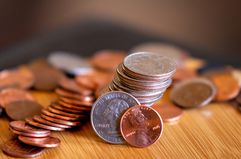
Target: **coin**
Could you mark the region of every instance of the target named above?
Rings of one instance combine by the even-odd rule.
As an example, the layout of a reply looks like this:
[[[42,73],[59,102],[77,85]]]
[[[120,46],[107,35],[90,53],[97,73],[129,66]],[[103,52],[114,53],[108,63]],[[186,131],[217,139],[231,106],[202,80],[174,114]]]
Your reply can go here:
[[[9,117],[14,120],[24,120],[26,118],[31,117],[33,116],[41,113],[42,106],[36,102],[27,100],[21,100],[23,101],[18,101],[12,102],[9,104],[7,104],[5,109],[8,116]]]
[[[140,105],[129,108],[121,117],[120,126],[121,133],[126,142],[133,146],[138,147],[146,147],[151,145],[155,143],[160,137],[162,133],[163,129],[163,125],[161,116],[156,112],[153,108],[141,105]]]
[[[232,75],[228,74],[216,74],[210,78],[216,87],[217,89],[217,93],[215,97],[215,100],[218,101],[226,101],[235,98],[238,94],[240,90],[239,84],[238,82]]]
[[[175,82],[184,80],[192,78],[197,77],[197,75],[196,71],[190,69],[184,68],[177,68],[177,69],[173,77],[173,79]]]
[[[25,100],[29,100],[34,101],[34,99],[32,95],[26,91],[21,89],[13,88],[9,88],[2,90],[0,93],[0,105],[4,108],[9,104],[16,101]]]
[[[170,99],[179,106],[183,107],[184,108],[191,108],[204,106],[211,102],[214,97],[216,93],[216,90],[214,85],[208,79],[202,78],[194,78],[188,80],[182,81],[175,85],[171,92]]]
[[[45,115],[53,118],[65,120],[70,121],[75,121],[79,119],[75,117],[73,117],[60,115],[53,113],[46,109],[43,109],[42,112],[42,114],[46,114]]]
[[[41,117],[51,122],[64,125],[71,126],[79,126],[81,123],[78,121],[69,121],[56,118],[51,117],[44,114],[41,114]]]
[[[54,103],[50,105],[52,106],[50,107],[52,107],[61,111],[72,113],[77,114],[81,114],[86,113],[81,110],[78,110],[67,107],[64,107],[58,104]]]
[[[87,76],[77,76],[75,79],[78,84],[92,90],[95,90],[98,86],[98,84],[93,80],[91,80],[93,79]]]
[[[124,111],[133,106],[138,105],[139,105],[139,103],[137,99],[131,95],[127,93],[118,91],[113,91],[105,94],[100,97],[99,98],[94,104],[91,113],[91,123],[92,127],[97,135],[102,139],[107,142],[115,144],[120,144],[124,142],[119,130],[119,124],[121,116],[122,115]]]
[[[35,115],[33,118],[33,120],[39,123],[46,125],[53,126],[54,127],[66,129],[67,128],[71,128],[71,126],[59,124],[51,122],[41,117],[42,116]]]
[[[45,129],[55,131],[63,131],[64,129],[65,128],[61,128],[48,125],[37,122],[30,118],[26,118],[25,121],[29,124],[33,126]],[[41,116],[42,118],[42,113]]]
[[[8,155],[14,157],[27,158],[31,158],[36,157],[43,153],[44,149],[44,148],[37,147],[28,145],[20,142],[18,139],[14,138],[12,139],[11,139],[5,143],[4,143],[2,147],[2,151]]]
[[[47,148],[51,148],[58,147],[61,141],[57,138],[49,136],[48,137],[40,138],[35,138],[23,136],[18,136],[18,139],[22,142],[29,145],[40,147]]]
[[[241,86],[241,69],[233,69],[231,72],[232,76],[238,81],[240,88]]]
[[[17,135],[19,135],[31,137],[45,137],[50,135],[50,133],[41,133],[43,134],[39,133],[30,133],[22,131],[19,131],[11,127],[9,127],[9,130],[13,133]]]
[[[74,119],[74,117],[76,121],[77,120],[83,117],[83,115],[77,114],[72,113],[59,110],[54,108],[55,107],[50,106],[46,109],[48,109],[48,111],[52,112],[52,113],[64,116],[70,117]]]
[[[91,107],[93,103],[91,102],[82,101],[74,99],[67,98],[63,97],[60,97],[59,100],[64,102],[70,104],[77,106],[90,107]]]
[[[237,97],[236,96],[236,100],[241,106],[241,91]]]
[[[172,103],[164,102],[166,103],[156,104],[156,103],[151,107],[156,110],[162,118],[163,122],[175,122],[181,118],[183,114],[183,113],[182,109],[179,108],[171,104]]]
[[[0,117],[2,114],[3,110],[4,109],[0,107]]]
[[[59,100],[57,104],[61,105],[63,107],[76,110],[84,112],[85,111],[90,111],[91,109],[91,107],[89,106],[83,106],[70,104],[63,101],[61,101]]]
[[[122,51],[112,50],[102,50],[97,52],[96,52],[94,56],[90,59],[90,63],[95,67],[99,69],[110,71],[114,71],[116,68],[123,60],[126,55],[126,53]]]
[[[23,121],[17,120],[19,121],[13,121],[9,123],[9,126],[14,129],[18,131],[27,132],[25,133],[40,134],[46,134],[50,135],[50,131],[49,130],[41,129],[27,125],[28,124],[24,121]]]

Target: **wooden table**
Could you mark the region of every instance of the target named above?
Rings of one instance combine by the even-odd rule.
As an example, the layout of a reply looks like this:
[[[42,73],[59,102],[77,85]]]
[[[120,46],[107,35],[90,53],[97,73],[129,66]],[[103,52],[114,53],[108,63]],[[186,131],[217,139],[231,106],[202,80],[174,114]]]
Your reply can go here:
[[[163,133],[159,141],[147,148],[137,148],[126,145],[114,145],[104,142],[99,138],[95,134],[91,127],[90,122],[86,124],[78,130],[59,132],[53,132],[53,136],[60,138],[62,143],[58,148],[49,149],[42,155],[38,158],[59,159],[92,158],[100,158],[104,159],[113,158],[146,158],[179,158],[177,159],[186,158],[222,158],[226,159],[237,158],[241,158],[241,114],[233,107],[227,103],[212,103],[205,107],[199,109],[185,110],[184,115],[178,123],[172,124],[165,123]],[[8,119],[3,116],[0,119],[0,143],[1,145],[11,137],[11,133],[8,129]],[[43,92],[32,92],[32,93],[40,103],[46,107],[50,102],[52,100],[57,98],[55,94]],[[0,150],[0,158],[11,158],[4,154]],[[166,94],[164,101],[168,99]]]

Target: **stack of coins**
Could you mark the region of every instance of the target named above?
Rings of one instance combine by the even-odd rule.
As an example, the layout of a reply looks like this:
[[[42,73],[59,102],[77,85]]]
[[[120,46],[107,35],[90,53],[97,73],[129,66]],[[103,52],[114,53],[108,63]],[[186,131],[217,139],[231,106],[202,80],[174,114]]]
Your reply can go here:
[[[140,52],[129,55],[125,58],[122,64],[119,65],[116,71],[116,73],[112,81],[109,85],[109,91],[117,90],[126,92],[131,94],[138,99],[141,104],[148,106],[150,106],[161,98],[166,89],[169,87],[172,81],[172,77],[175,72],[176,65],[174,61],[170,59],[154,53],[144,52]]]

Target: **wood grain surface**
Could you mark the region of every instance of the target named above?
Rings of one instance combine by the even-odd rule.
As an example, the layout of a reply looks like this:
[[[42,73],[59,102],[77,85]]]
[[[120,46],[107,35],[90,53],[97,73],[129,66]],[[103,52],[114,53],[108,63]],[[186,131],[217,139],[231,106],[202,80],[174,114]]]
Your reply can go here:
[[[222,158],[226,159],[237,158],[241,158],[241,113],[228,103],[212,103],[207,106],[199,109],[185,110],[184,115],[178,123],[172,124],[165,123],[163,133],[160,139],[155,144],[145,148],[138,148],[132,147],[126,144],[124,145],[114,145],[104,142],[99,138],[95,134],[91,127],[90,121],[79,129],[75,130],[60,132],[54,132],[52,135],[61,139],[61,144],[58,148],[48,149],[38,158],[51,159],[56,159],[99,158],[105,159],[114,158],[143,158],[147,159],[152,158],[192,158],[190,159],[199,158]],[[12,136],[12,135],[8,128],[9,121],[5,115],[0,117],[0,146]],[[46,107],[51,101],[56,99],[56,95],[52,93],[40,92],[32,92],[32,93],[39,103]],[[10,158],[1,151],[0,154],[0,159]],[[167,92],[163,100],[168,100],[168,94]]]

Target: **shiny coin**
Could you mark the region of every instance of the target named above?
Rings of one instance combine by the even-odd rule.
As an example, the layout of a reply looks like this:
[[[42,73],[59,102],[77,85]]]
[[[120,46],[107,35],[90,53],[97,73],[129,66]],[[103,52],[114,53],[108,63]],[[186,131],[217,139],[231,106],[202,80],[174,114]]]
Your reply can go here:
[[[26,91],[21,89],[13,88],[9,88],[2,90],[0,93],[0,105],[4,108],[9,104],[13,102],[18,101],[27,100],[34,101],[34,99],[32,95]]]
[[[30,118],[26,118],[25,121],[29,124],[33,126],[45,129],[55,131],[63,131],[64,129],[65,128],[61,128],[48,125],[37,122]],[[42,118],[42,115],[41,116]]]
[[[126,141],[128,143],[133,146],[138,147],[146,147],[151,145],[157,141],[160,137],[162,133],[163,129],[163,125],[162,120],[160,116],[153,108],[141,105],[140,107],[139,105],[130,108],[125,112],[121,118],[120,125],[121,134]]]
[[[51,122],[47,120],[46,120],[40,116],[37,115],[33,117],[33,120],[39,123],[46,125],[53,126],[54,127],[66,129],[67,128],[71,128],[71,126],[64,125]]]
[[[34,127],[33,127],[29,125],[24,121],[20,121],[20,120],[18,121],[13,121],[9,123],[9,126],[14,129],[18,131],[27,132],[25,133],[40,134],[46,134],[50,135],[50,131],[49,130],[41,129]]]
[[[12,102],[6,106],[5,111],[6,109],[6,113],[8,116],[9,117],[14,120],[24,120],[25,118],[32,117],[32,116],[40,114],[42,109],[42,106],[36,102],[27,100],[22,100],[24,101],[18,101]]]
[[[77,120],[83,117],[83,115],[73,114],[75,113],[70,113],[62,111],[59,110],[54,108],[54,107],[49,106],[47,109],[49,111],[55,114],[62,115],[63,116],[70,117],[76,120]]]
[[[84,110],[78,110],[67,107],[64,107],[58,104],[54,103],[50,105],[52,106],[50,107],[52,107],[61,111],[67,112],[75,114],[81,114],[86,113],[82,111]]]
[[[42,114],[44,114],[53,118],[65,120],[70,121],[75,121],[79,118],[73,117],[60,115],[53,113],[46,109],[43,109],[42,112]]]
[[[179,108],[175,106],[170,103],[164,102],[166,103],[156,104],[155,104],[151,107],[156,110],[162,118],[163,122],[175,122],[177,121],[182,117],[183,113],[182,109]]]
[[[58,147],[61,141],[57,138],[49,136],[48,137],[40,138],[35,138],[23,136],[18,136],[18,139],[22,142],[29,145],[40,147],[47,148],[51,148]]]
[[[70,104],[63,101],[61,101],[59,100],[57,104],[61,105],[63,107],[76,110],[80,111],[84,111],[82,112],[86,111],[90,111],[91,109],[91,107],[89,106],[83,106]]]
[[[54,123],[65,125],[70,126],[79,126],[81,123],[78,121],[69,121],[55,118],[48,116],[44,114],[41,114],[41,117],[44,118],[44,119]]]
[[[9,130],[13,133],[17,135],[19,135],[31,137],[45,137],[50,135],[50,133],[41,133],[43,134],[39,133],[30,133],[22,131],[19,131],[11,127],[9,127]]]
[[[94,81],[96,80],[91,80],[93,79],[87,76],[77,76],[75,79],[78,84],[89,89],[94,90],[98,87],[98,84]]]
[[[14,157],[27,158],[31,158],[36,157],[43,153],[44,149],[44,148],[37,147],[28,145],[20,142],[18,139],[14,138],[6,142],[2,147],[2,151],[8,155]]]
[[[138,105],[139,105],[139,103],[136,98],[129,94],[124,92],[112,91],[114,92],[109,92],[100,97],[94,104],[91,113],[91,123],[94,130],[99,137],[105,141],[111,143],[116,144],[120,144],[124,142],[119,130],[119,126],[121,115],[122,115],[124,111],[133,106]]]
[[[171,92],[171,97],[170,95],[171,100],[179,106],[183,107],[184,108],[191,108],[203,106],[207,105],[214,97],[216,93],[216,91],[215,87],[209,80],[202,78],[193,78],[195,79],[191,79],[183,81],[175,85]]]
[[[93,103],[91,102],[82,101],[68,98],[62,97],[60,97],[59,100],[64,102],[70,104],[77,106],[90,107],[91,107]]]

